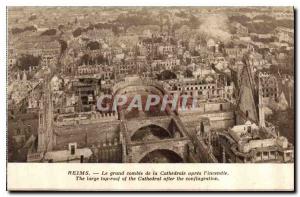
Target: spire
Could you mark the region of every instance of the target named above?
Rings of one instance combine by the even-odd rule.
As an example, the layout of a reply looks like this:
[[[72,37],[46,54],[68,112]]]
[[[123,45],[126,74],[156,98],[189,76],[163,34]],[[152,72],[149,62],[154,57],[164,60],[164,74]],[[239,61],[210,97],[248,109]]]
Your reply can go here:
[[[17,76],[17,81],[21,80],[20,79],[20,73],[18,71]]]
[[[23,81],[27,81],[27,76],[25,70],[23,72],[23,76],[22,77]]]
[[[265,127],[265,115],[263,101],[263,95],[261,81],[261,73],[259,73],[259,85],[258,83],[259,88],[258,92],[259,98],[259,123],[261,127]]]

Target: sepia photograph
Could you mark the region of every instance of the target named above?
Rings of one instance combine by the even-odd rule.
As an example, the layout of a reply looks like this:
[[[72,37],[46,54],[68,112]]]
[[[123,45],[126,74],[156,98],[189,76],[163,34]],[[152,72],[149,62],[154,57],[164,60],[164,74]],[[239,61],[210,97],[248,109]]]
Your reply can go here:
[[[221,164],[227,163],[250,164],[258,163],[278,164],[294,164],[295,130],[295,100],[294,7],[164,7],[160,6],[152,7],[50,6],[7,6],[7,163],[192,163]]]

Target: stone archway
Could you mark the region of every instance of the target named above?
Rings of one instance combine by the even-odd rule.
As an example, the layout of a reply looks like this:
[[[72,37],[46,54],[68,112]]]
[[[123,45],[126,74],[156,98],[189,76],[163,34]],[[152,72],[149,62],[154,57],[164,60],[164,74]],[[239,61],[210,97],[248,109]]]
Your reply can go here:
[[[158,140],[166,139],[168,138],[172,138],[172,136],[171,132],[164,128],[160,126],[153,124],[149,124],[151,125],[144,126],[135,131],[131,137],[131,141],[134,142],[139,141]]]
[[[136,87],[136,86],[155,91],[156,92],[160,95],[164,95],[168,93],[166,91],[164,88],[163,84],[160,83],[160,82],[148,79],[143,78],[139,78],[139,77],[134,79],[130,79],[130,77],[126,80],[118,83],[113,86],[113,95],[123,94],[126,89],[131,89]]]
[[[157,76],[158,80],[165,80],[176,79],[177,77],[176,73],[172,72],[174,71],[169,70],[165,70],[163,71]]]
[[[147,153],[147,154],[143,156],[139,162],[140,163],[183,163],[184,161],[182,157],[175,152],[171,150],[165,149],[157,149],[152,151]]]

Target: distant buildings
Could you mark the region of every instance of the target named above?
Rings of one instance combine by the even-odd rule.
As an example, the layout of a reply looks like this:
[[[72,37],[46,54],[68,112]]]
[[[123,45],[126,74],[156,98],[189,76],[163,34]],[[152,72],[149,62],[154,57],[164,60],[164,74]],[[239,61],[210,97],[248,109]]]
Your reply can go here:
[[[284,137],[279,135],[279,129],[265,119],[269,112],[276,113],[294,108],[294,79],[285,69],[292,64],[294,33],[290,28],[278,27],[272,32],[264,34],[254,33],[237,21],[221,29],[230,35],[224,39],[205,34],[201,28],[192,28],[185,19],[175,18],[168,22],[161,21],[153,25],[136,25],[122,24],[122,21],[114,21],[122,13],[126,15],[129,11],[124,10],[110,11],[84,10],[64,13],[59,10],[36,14],[28,8],[21,12],[28,17],[34,16],[32,20],[18,19],[17,15],[12,14],[10,25],[33,25],[26,31],[16,29],[21,33],[9,33],[8,67],[9,73],[8,95],[9,111],[9,131],[11,143],[10,156],[22,151],[26,152],[25,157],[9,159],[15,161],[40,162],[187,162],[222,162],[226,163],[293,162],[294,154],[294,146]],[[136,109],[129,111],[119,108],[115,111],[104,112],[97,108],[97,99],[106,94],[113,96],[119,94],[131,97],[137,93],[145,97],[151,94],[162,96],[167,95],[169,99],[177,96],[181,99],[185,96],[189,97],[187,108],[182,107],[182,103],[178,102],[175,110],[159,111],[160,103],[153,107],[150,112]],[[20,57],[27,54],[40,59],[37,66],[26,64],[26,69],[20,67]],[[41,36],[41,32],[50,28],[57,28],[57,34],[52,36]],[[290,18],[289,12],[279,16],[275,11],[271,14],[279,18]],[[252,18],[261,13],[244,13]],[[105,100],[105,107],[111,107],[111,100]],[[265,21],[252,19],[253,24],[259,24]],[[33,114],[28,120],[22,116],[28,113]],[[74,35],[75,30],[80,31],[80,35]],[[175,16],[165,13],[167,18]],[[226,31],[232,28],[234,33]],[[94,43],[95,47],[90,47],[90,43]]]
[[[277,37],[280,42],[286,42],[292,44],[294,41],[294,30],[292,29],[281,27],[277,27],[274,32],[276,37]]]
[[[231,128],[226,132],[219,135],[221,147],[221,162],[228,163],[260,163],[269,162],[276,163],[289,162],[293,161],[294,156],[293,153],[293,146],[289,143],[285,137],[279,136],[268,128],[261,128],[254,124],[249,121],[242,125],[237,125]]]

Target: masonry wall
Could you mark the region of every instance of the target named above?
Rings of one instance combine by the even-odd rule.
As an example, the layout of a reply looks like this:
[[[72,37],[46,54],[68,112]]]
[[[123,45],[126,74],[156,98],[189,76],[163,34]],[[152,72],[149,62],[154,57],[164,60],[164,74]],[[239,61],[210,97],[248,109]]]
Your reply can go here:
[[[156,150],[169,150],[174,152],[180,156],[183,160],[185,163],[186,159],[186,145],[188,141],[183,139],[184,140],[167,140],[155,143],[153,143],[137,144],[130,147],[131,151],[130,160],[130,162],[134,163],[138,163],[144,157],[149,153]]]
[[[156,125],[161,127],[167,130],[168,130],[169,126],[169,125],[171,122],[171,118],[166,116],[162,117],[153,117],[146,119],[131,119],[130,121],[126,121],[127,128],[129,133],[127,134],[131,136],[137,131],[137,130],[143,127],[151,125]]]
[[[211,129],[226,129],[229,127],[235,126],[234,125],[234,113],[232,112],[224,112],[206,113],[197,112],[195,113],[188,113],[180,114],[180,117],[185,126],[189,131],[194,132],[199,125],[200,125],[202,117],[203,118],[208,118],[210,121]]]
[[[67,148],[69,143],[76,142],[78,147],[78,148],[90,146],[94,144],[94,145],[101,144],[105,142],[112,142],[117,138],[118,140],[120,130],[119,121],[115,121],[111,122],[104,122],[91,124],[79,125],[56,127],[54,132],[56,133],[54,149],[65,149]]]

